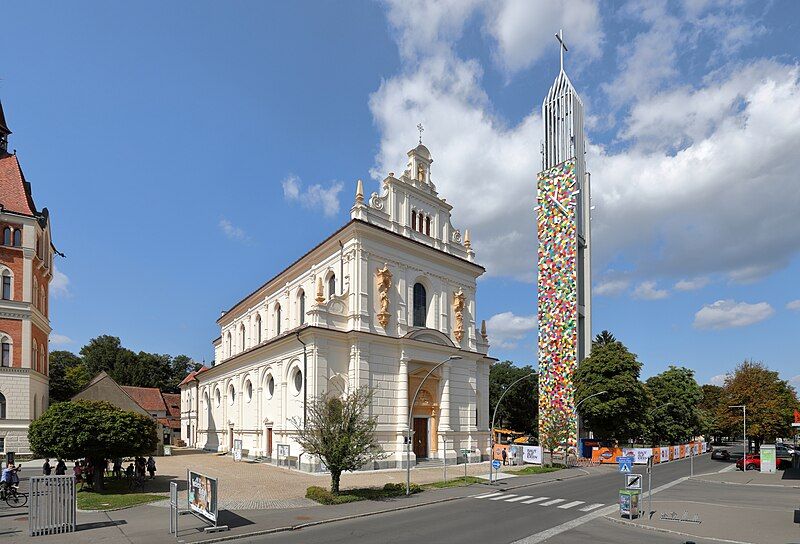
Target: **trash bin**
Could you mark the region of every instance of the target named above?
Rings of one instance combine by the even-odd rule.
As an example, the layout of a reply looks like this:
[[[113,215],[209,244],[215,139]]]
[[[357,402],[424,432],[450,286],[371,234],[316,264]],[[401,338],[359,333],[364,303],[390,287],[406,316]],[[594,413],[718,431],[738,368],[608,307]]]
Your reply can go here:
[[[626,516],[630,519],[637,518],[639,517],[639,504],[640,490],[629,490],[621,489],[619,492],[619,498],[620,516]]]

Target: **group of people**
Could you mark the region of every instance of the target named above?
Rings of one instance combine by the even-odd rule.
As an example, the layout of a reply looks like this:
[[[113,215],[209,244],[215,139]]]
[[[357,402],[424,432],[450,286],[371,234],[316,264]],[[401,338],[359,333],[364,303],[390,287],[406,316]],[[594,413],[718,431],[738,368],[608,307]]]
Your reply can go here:
[[[61,458],[58,458],[55,468],[55,475],[65,475],[67,469],[65,461]],[[50,459],[48,458],[44,462],[42,469],[43,475],[48,476],[52,474],[53,468],[50,463]]]
[[[125,476],[129,479],[137,478],[143,480],[146,478],[145,474],[149,473],[151,479],[155,478],[156,464],[154,457],[150,456],[146,459],[138,455],[131,464],[124,471]],[[73,473],[76,479],[76,483],[81,482],[81,489],[85,483],[90,486],[93,480],[95,468],[94,465],[84,458],[76,461],[73,468]],[[106,474],[112,475],[118,479],[122,479],[123,475],[123,462],[122,458],[116,458],[113,463],[109,460],[106,461]],[[55,475],[65,475],[67,469],[65,461],[59,457],[55,467]],[[48,476],[52,474],[53,468],[48,457],[42,467],[42,471],[43,475]],[[5,469],[3,473],[5,475]]]

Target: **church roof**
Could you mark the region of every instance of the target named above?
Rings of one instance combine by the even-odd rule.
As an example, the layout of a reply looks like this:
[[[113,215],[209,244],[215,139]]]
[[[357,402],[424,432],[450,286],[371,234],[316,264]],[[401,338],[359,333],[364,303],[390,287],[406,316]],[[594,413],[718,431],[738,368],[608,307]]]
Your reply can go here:
[[[187,384],[194,380],[196,380],[196,376],[201,373],[209,369],[207,368],[209,367],[203,366],[196,371],[191,372],[180,382],[179,387]]]
[[[410,152],[409,153],[409,154],[415,152],[426,159],[430,159],[432,157],[431,156],[430,152],[426,146],[420,143],[415,149]]]
[[[2,103],[0,100],[0,133],[11,134],[11,130],[8,127],[6,122],[2,105]]]
[[[164,401],[161,391],[156,388],[143,387],[125,386],[119,386],[126,393],[140,406],[148,412],[159,411],[167,411],[167,407]]]
[[[0,151],[0,202],[5,210],[30,216],[37,216],[37,211],[31,193],[30,185],[25,179],[18,161],[16,154],[2,154]]]

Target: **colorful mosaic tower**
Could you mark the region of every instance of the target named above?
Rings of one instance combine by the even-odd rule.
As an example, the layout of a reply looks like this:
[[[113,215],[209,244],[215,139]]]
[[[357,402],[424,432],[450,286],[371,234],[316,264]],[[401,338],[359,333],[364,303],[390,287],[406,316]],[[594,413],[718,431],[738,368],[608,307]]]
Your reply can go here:
[[[538,301],[539,425],[540,443],[548,445],[550,435],[572,448],[577,445],[577,414],[575,408],[573,376],[580,361],[588,355],[591,346],[590,217],[590,186],[584,158],[583,104],[563,69],[563,53],[566,49],[562,37],[558,36],[562,49],[561,70],[543,103],[544,142],[542,147],[543,171],[538,175],[537,192],[537,213],[538,257],[537,273]]]

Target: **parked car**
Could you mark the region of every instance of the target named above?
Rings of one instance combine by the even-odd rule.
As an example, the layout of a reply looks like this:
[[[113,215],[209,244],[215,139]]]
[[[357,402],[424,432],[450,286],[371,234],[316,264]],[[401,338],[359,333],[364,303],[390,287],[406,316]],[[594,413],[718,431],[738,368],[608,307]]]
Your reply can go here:
[[[742,470],[744,465],[746,465],[747,470],[760,470],[761,467],[760,454],[749,454],[743,459],[739,459],[736,463],[737,469]],[[790,468],[791,464],[791,460],[778,458],[776,460],[776,468],[780,470]]]
[[[718,460],[729,461],[731,457],[730,453],[727,449],[723,449],[713,448],[711,455],[711,459]]]
[[[776,446],[776,457],[778,458],[791,460],[793,454],[797,453],[792,445],[788,445],[784,443],[777,443]]]

